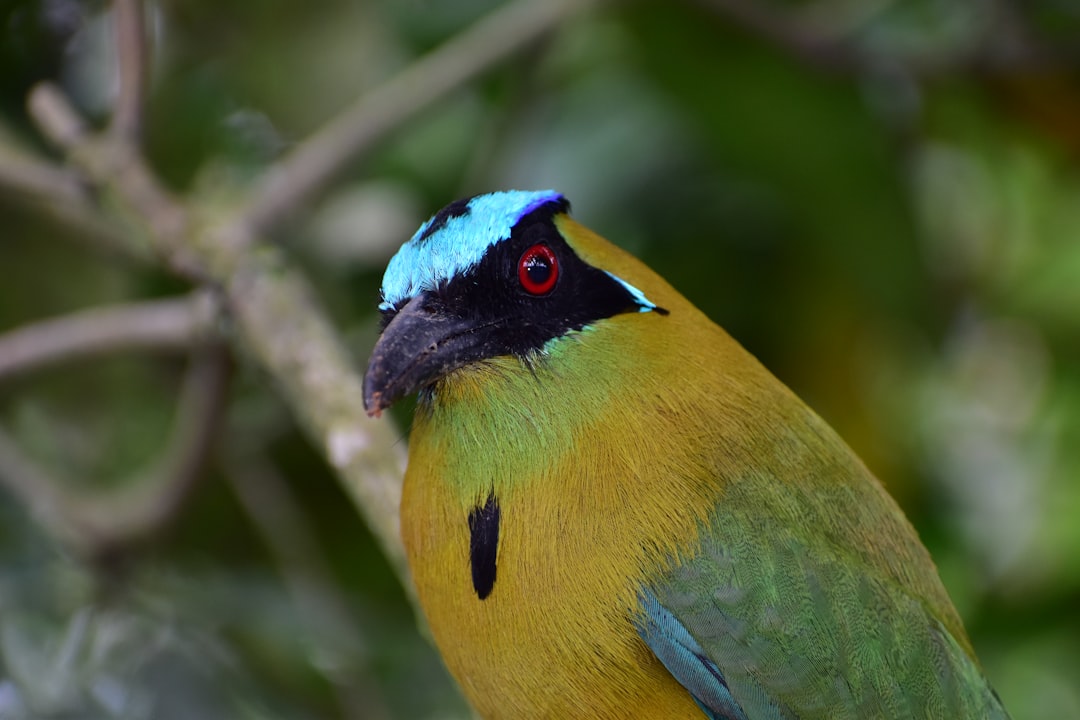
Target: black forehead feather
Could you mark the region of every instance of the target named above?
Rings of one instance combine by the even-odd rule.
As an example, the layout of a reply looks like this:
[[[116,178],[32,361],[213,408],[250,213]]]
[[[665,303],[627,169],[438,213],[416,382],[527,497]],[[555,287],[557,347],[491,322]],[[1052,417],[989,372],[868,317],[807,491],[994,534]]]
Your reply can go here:
[[[435,233],[444,227],[451,218],[466,216],[470,213],[469,204],[475,195],[452,202],[437,212],[418,239],[417,243],[423,243],[427,240]]]

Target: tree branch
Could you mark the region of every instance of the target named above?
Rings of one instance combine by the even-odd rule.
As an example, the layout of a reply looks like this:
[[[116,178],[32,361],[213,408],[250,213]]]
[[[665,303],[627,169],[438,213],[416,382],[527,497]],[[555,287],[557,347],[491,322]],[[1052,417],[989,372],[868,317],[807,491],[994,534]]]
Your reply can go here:
[[[407,120],[506,57],[541,37],[570,16],[591,4],[588,0],[517,0],[498,9],[409,66],[389,81],[360,97],[348,108],[265,172],[252,194],[246,211],[236,219],[247,228],[235,230],[234,236],[245,240],[263,232],[325,186],[350,163]]]
[[[93,246],[119,252],[133,258],[145,260],[145,249],[133,245],[116,224],[101,215],[79,174],[44,161],[4,142],[0,147],[0,189],[22,201],[33,203]]]
[[[66,170],[45,162],[38,161],[29,156],[5,146],[0,151],[0,187],[16,194],[35,199],[46,198],[59,202],[72,203],[83,203],[86,199],[85,188],[77,176]]]
[[[203,340],[195,344],[178,402],[169,439],[155,466],[145,477],[128,482],[125,490],[93,496],[73,508],[91,540],[90,553],[94,558],[104,558],[155,535],[168,526],[178,513],[202,476],[223,419],[231,373],[231,361],[227,347],[220,340]]]
[[[37,523],[52,535],[62,541],[71,542],[81,536],[81,528],[75,527],[71,521],[66,500],[58,490],[59,484],[31,458],[24,454],[16,441],[0,427],[0,482],[27,507]]]
[[[197,280],[205,279],[205,271],[187,245],[191,223],[186,208],[164,189],[157,178],[146,166],[137,149],[123,138],[89,133],[84,122],[61,91],[50,83],[41,83],[32,90],[28,102],[29,112],[47,138],[67,153],[70,161],[93,183],[116,194],[128,212],[125,217],[166,265],[179,274]]]
[[[244,347],[268,370],[289,405],[340,476],[388,558],[408,586],[408,576],[400,535],[398,511],[405,465],[404,446],[394,426],[385,420],[371,420],[363,410],[362,391],[359,379],[339,339],[315,301],[313,292],[303,276],[285,263],[276,248],[262,247],[256,252],[240,252],[233,274],[223,281],[229,305]]]
[[[173,519],[200,477],[222,416],[230,365],[226,349],[219,341],[203,342],[194,352],[178,406],[170,439],[154,471],[146,478],[127,483],[120,489],[99,493],[70,490],[20,450],[16,442],[0,428],[0,481],[29,507],[39,523],[55,537],[80,555],[95,560],[102,560],[160,531]]]
[[[37,322],[0,335],[0,382],[13,376],[57,364],[74,362],[106,353],[131,350],[182,350],[208,335],[214,324],[217,314],[216,304],[208,292],[196,292],[186,297],[155,301],[148,301],[83,310],[66,316]]]
[[[224,226],[202,227],[189,222],[187,210],[162,188],[132,148],[89,133],[65,97],[52,85],[40,85],[31,93],[30,108],[46,134],[51,137],[95,186],[115,196],[120,210],[144,226],[147,241],[173,269],[220,288],[245,348],[274,378],[290,406],[342,478],[394,567],[407,579],[397,513],[405,461],[398,434],[387,421],[373,421],[364,414],[360,383],[346,354],[302,274],[289,266],[277,248],[263,245],[257,249],[223,241]]]
[[[359,377],[303,275],[289,265],[276,247],[255,244],[263,230],[327,184],[346,164],[417,112],[516,50],[532,42],[588,3],[581,0],[519,0],[498,10],[414,64],[386,84],[357,100],[348,110],[266,172],[241,210],[224,217],[206,218],[198,206],[188,207],[173,197],[146,166],[129,133],[92,133],[59,90],[47,83],[37,86],[27,102],[33,119],[96,191],[110,198],[109,208],[136,231],[134,235],[173,271],[220,289],[242,348],[268,371],[297,417],[337,471],[406,587],[410,587],[398,525],[398,509],[405,464],[404,443],[388,420],[372,421],[364,412]],[[116,0],[118,16],[129,0]]]
[[[119,90],[109,130],[130,144],[138,145],[140,140],[147,72],[147,47],[144,11],[141,0],[114,0],[113,6],[114,22],[113,28],[117,50],[119,82]]]

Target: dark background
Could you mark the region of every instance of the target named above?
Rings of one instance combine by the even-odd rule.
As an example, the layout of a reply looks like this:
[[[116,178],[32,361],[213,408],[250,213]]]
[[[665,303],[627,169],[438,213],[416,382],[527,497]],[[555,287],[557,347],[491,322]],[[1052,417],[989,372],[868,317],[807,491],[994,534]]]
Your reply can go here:
[[[429,214],[458,197],[499,188],[556,188],[570,197],[577,219],[639,255],[736,337],[841,432],[898,499],[928,545],[993,683],[1017,720],[1080,717],[1080,7],[1070,0],[642,1],[593,6],[401,125],[272,236],[310,279],[362,368],[374,338],[379,277],[389,255]],[[309,444],[263,374],[239,353],[225,423],[198,489],[148,538],[93,561],[36,523],[23,503],[0,491],[0,716],[4,718],[464,718],[469,714],[417,627],[405,594],[320,452]],[[488,1],[354,0],[174,0],[147,5],[152,63],[144,146],[152,166],[175,192],[219,204],[352,101],[498,6]],[[0,381],[0,429],[39,463],[85,494],[135,481],[155,456],[166,434],[185,362],[182,353],[122,353]],[[0,187],[0,332],[89,306],[175,295],[188,285],[166,272],[116,256]],[[115,92],[109,6],[101,2],[0,0],[0,144],[50,154],[24,109],[29,89],[40,80],[56,80],[94,122],[105,122]],[[258,447],[258,464],[239,468],[222,458],[238,445]]]

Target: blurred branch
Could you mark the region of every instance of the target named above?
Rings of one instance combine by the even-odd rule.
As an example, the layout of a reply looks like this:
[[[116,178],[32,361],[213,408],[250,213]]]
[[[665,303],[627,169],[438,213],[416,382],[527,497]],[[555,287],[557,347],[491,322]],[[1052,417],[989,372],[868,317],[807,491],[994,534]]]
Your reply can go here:
[[[199,343],[193,352],[178,403],[169,440],[155,467],[147,477],[127,483],[131,490],[93,496],[75,507],[75,514],[87,528],[92,544],[93,557],[103,557],[154,535],[164,529],[178,513],[201,477],[222,421],[231,369],[231,361],[226,346],[217,340]]]
[[[509,55],[530,44],[591,3],[581,0],[517,0],[503,6],[410,65],[386,83],[359,97],[352,105],[265,172],[250,198],[247,210],[237,220],[248,228],[236,232],[236,237],[245,239],[263,232],[325,186],[350,163],[407,120]]]
[[[32,459],[23,453],[17,442],[0,427],[0,482],[26,505],[37,523],[59,539],[69,541],[78,535],[78,530],[71,526],[66,500],[60,492],[58,483]]]
[[[82,310],[63,317],[36,322],[0,335],[0,382],[11,376],[56,364],[73,362],[101,354],[128,350],[185,349],[210,332],[216,319],[217,309],[209,292],[196,292],[186,297],[155,301],[149,301]]]
[[[22,200],[32,202],[81,235],[88,235],[97,243],[110,249],[116,249],[125,246],[125,241],[116,225],[102,216],[96,207],[85,185],[77,174],[36,158],[28,153],[5,143],[0,145],[0,191]],[[139,254],[136,248],[126,247],[125,251],[136,258]]]
[[[174,197],[148,168],[136,145],[145,71],[144,22],[138,0],[114,0],[123,90],[109,132],[92,133],[64,95],[50,83],[39,84],[30,94],[27,108],[44,135],[63,151],[83,184],[108,199],[109,217],[134,230],[125,243],[137,253],[142,246],[178,274],[219,289],[234,324],[241,349],[260,363],[337,472],[407,588],[409,583],[399,531],[398,509],[405,462],[404,444],[389,420],[373,421],[363,412],[361,385],[338,335],[326,318],[303,274],[290,266],[278,248],[257,243],[262,232],[330,182],[349,163],[410,117],[515,51],[526,46],[590,3],[579,0],[519,0],[494,12],[363,97],[263,175],[241,210],[208,218],[209,208]],[[45,489],[54,484],[19,480],[46,476],[12,451],[8,453],[10,484],[48,519],[57,499]],[[165,518],[176,504],[164,490],[155,503],[139,501],[115,535],[136,536],[155,523],[137,518]],[[75,186],[52,168],[29,180],[9,178],[9,183],[30,186],[36,194],[75,205]],[[60,510],[61,524],[70,512],[95,533],[107,530],[97,526],[97,514]],[[187,458],[196,458],[201,436],[189,430]],[[66,349],[43,350],[39,340],[37,358],[61,355]],[[180,462],[173,477],[186,476],[191,468]],[[188,486],[177,478],[176,487]]]
[[[132,144],[138,144],[140,137],[147,76],[147,44],[143,3],[139,0],[113,0],[114,30],[118,59],[119,91],[109,130]]]
[[[369,418],[363,410],[361,383],[339,338],[314,299],[314,294],[302,274],[287,265],[277,249],[263,246],[255,252],[241,252],[234,271],[223,283],[243,346],[270,372],[283,396],[339,475],[387,556],[408,587],[409,582],[400,535],[398,511],[405,460],[404,447],[392,423]]]
[[[6,146],[0,154],[0,187],[13,193],[34,198],[47,197],[55,201],[70,203],[83,203],[86,199],[86,189],[77,176],[66,170],[45,162],[38,161]]]
[[[189,210],[163,189],[132,146],[90,133],[65,97],[54,86],[43,84],[33,90],[29,104],[34,118],[94,187],[115,197],[117,208],[145,229],[146,241],[173,270],[220,287],[244,348],[266,368],[295,412],[341,476],[393,566],[408,582],[397,516],[405,458],[396,432],[387,421],[374,421],[364,414],[360,383],[340,340],[320,309],[303,275],[289,266],[280,252],[271,246],[249,248],[225,240],[231,221],[206,227],[189,222]]]
[[[346,600],[341,596],[315,536],[285,480],[261,452],[231,452],[225,454],[225,474],[237,497],[281,569],[298,615],[306,626],[314,647],[323,655],[331,655],[317,665],[324,668],[337,694],[343,717],[380,720],[391,716],[377,687],[371,680],[372,675],[363,641],[365,634],[353,619]]]
[[[29,507],[40,524],[76,552],[91,559],[102,560],[159,532],[174,518],[200,477],[222,417],[230,364],[226,348],[219,341],[201,343],[193,354],[176,413],[170,438],[157,466],[148,478],[129,482],[121,489],[97,493],[68,488],[23,452],[6,432],[0,429],[0,481]]]
[[[61,91],[51,83],[41,83],[32,90],[28,102],[29,112],[47,138],[68,154],[69,161],[92,183],[117,195],[129,213],[126,218],[148,235],[146,239],[159,257],[178,274],[202,280],[205,271],[190,251],[186,242],[191,224],[185,207],[163,188],[157,178],[146,166],[139,152],[127,139],[89,133],[84,122]]]

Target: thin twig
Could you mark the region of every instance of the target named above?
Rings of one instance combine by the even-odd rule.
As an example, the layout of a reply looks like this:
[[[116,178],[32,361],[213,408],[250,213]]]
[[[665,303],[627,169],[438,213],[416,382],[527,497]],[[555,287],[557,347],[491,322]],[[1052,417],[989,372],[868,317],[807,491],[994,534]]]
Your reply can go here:
[[[137,149],[124,139],[90,134],[85,123],[62,92],[50,83],[40,83],[31,91],[28,102],[29,112],[47,137],[68,154],[70,161],[89,178],[119,195],[130,212],[128,219],[141,226],[160,257],[177,273],[197,279],[205,278],[206,272],[187,245],[191,224],[187,209],[167,191],[146,165]]]
[[[37,523],[62,542],[72,542],[81,536],[82,528],[75,525],[68,511],[66,498],[59,492],[59,483],[52,478],[46,470],[22,451],[18,444],[4,429],[0,427],[0,482],[26,506]]]
[[[32,203],[71,230],[73,236],[86,241],[88,245],[113,251],[121,251],[124,255],[137,259],[145,259],[145,249],[134,246],[117,225],[102,215],[86,185],[77,173],[50,163],[4,141],[0,146],[0,190],[20,201]]]
[[[77,176],[71,172],[46,162],[39,161],[26,154],[5,146],[0,151],[0,187],[13,193],[35,199],[47,197],[55,201],[70,203],[83,203],[86,198],[85,187]]]
[[[216,306],[208,292],[196,292],[189,296],[165,300],[145,301],[83,310],[61,317],[37,322],[0,335],[0,381],[19,374],[62,363],[71,363],[105,353],[135,350],[182,350],[209,333],[215,320]]]
[[[408,118],[513,51],[531,43],[569,15],[591,4],[586,0],[520,0],[498,10],[363,98],[264,175],[243,211],[211,225],[197,226],[191,218],[201,217],[198,206],[185,206],[165,190],[132,144],[111,134],[92,134],[66,98],[52,84],[38,85],[28,101],[31,116],[94,187],[114,200],[114,207],[143,232],[146,243],[176,272],[220,287],[244,350],[264,366],[295,413],[337,471],[406,587],[411,587],[399,533],[398,509],[405,463],[404,443],[388,420],[374,421],[364,413],[360,383],[349,357],[303,275],[287,263],[277,247],[249,247],[266,228],[325,185],[346,164]]]
[[[531,43],[592,3],[587,0],[517,0],[495,11],[406,68],[386,83],[362,95],[347,109],[264,173],[250,200],[247,211],[237,219],[248,228],[234,233],[236,238],[245,239],[262,233],[324,187],[350,163],[411,117],[512,53]]]
[[[114,22],[114,36],[117,50],[119,89],[109,131],[132,145],[139,145],[147,74],[147,46],[144,11],[141,0],[114,0],[113,6]]]
[[[29,102],[33,117],[94,185],[117,199],[116,207],[146,228],[146,240],[175,271],[196,276],[220,289],[244,349],[267,369],[292,409],[330,461],[406,586],[409,582],[399,531],[398,511],[405,460],[399,437],[390,422],[371,420],[363,410],[361,383],[344,348],[303,275],[288,264],[279,249],[268,245],[256,249],[220,241],[221,230],[196,228],[187,220],[188,210],[164,191],[132,147],[87,133],[84,123],[58,89],[46,83],[35,88]]]
[[[97,493],[68,488],[21,450],[12,438],[0,428],[0,481],[29,507],[42,527],[77,553],[90,559],[104,559],[159,532],[174,518],[200,477],[222,417],[230,366],[227,351],[219,341],[202,343],[194,353],[177,409],[170,439],[157,465],[147,478],[128,482],[120,489]]]
[[[218,435],[225,409],[232,364],[227,347],[218,340],[203,340],[193,351],[175,413],[169,440],[154,466],[145,476],[125,483],[129,489],[92,497],[80,510],[84,523],[89,526],[93,544],[90,549],[95,557],[104,557],[137,544],[159,533],[170,524],[205,473],[207,461]]]

